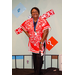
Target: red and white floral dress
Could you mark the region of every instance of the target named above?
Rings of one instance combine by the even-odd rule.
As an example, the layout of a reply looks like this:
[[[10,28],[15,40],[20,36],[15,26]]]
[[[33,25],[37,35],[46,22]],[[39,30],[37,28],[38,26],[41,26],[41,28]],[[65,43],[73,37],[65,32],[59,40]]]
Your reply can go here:
[[[31,18],[22,23],[20,27],[22,28],[29,33],[30,36],[28,45],[29,47],[29,51],[33,52],[34,53],[39,53],[40,50],[41,53],[41,57],[44,53],[43,50],[44,52],[44,47],[42,43],[42,50],[39,49],[39,43],[42,37],[43,33],[43,32],[45,29],[49,29],[49,31],[51,27],[50,26],[46,19],[44,19],[40,17],[39,17],[36,27],[36,33],[34,30],[33,18]],[[47,40],[48,39],[45,39],[45,43]]]

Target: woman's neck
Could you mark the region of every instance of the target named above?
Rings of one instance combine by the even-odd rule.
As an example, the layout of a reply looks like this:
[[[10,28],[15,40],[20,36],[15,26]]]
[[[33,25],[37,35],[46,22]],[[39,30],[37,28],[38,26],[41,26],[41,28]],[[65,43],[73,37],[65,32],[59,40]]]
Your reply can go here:
[[[38,18],[33,18],[35,23],[36,21],[37,23]]]

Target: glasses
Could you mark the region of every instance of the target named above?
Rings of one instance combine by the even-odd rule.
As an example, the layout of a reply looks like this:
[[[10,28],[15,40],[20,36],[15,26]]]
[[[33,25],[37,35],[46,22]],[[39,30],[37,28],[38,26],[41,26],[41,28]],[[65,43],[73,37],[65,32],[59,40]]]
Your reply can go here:
[[[37,12],[31,12],[34,13],[39,13]]]

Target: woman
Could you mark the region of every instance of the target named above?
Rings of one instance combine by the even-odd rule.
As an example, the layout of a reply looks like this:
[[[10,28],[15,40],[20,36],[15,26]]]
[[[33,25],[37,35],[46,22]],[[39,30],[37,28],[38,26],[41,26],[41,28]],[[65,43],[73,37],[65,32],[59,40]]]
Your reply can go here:
[[[41,70],[43,62],[43,56],[45,52],[45,45],[46,43],[45,42],[47,41],[47,37],[50,27],[49,22],[48,24],[47,20],[43,19],[40,17],[39,18],[40,13],[39,9],[37,7],[33,7],[31,10],[31,14],[32,18],[29,19],[21,24],[21,26],[23,30],[29,38],[29,42],[28,47],[29,45],[29,51],[31,51],[33,56],[34,69],[34,73],[36,73],[33,75],[41,75]]]

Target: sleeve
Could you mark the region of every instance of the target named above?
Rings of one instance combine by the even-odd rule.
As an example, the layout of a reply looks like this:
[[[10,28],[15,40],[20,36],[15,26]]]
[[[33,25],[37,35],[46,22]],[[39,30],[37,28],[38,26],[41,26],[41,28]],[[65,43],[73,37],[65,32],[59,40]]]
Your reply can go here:
[[[28,31],[27,25],[25,20],[20,26],[23,30]]]
[[[51,28],[48,22],[46,21],[48,20],[45,20],[42,25],[42,32],[47,29],[49,29],[49,32]]]
[[[22,33],[23,29],[22,31],[21,27],[20,27],[16,29],[15,32],[17,35],[21,33]]]

